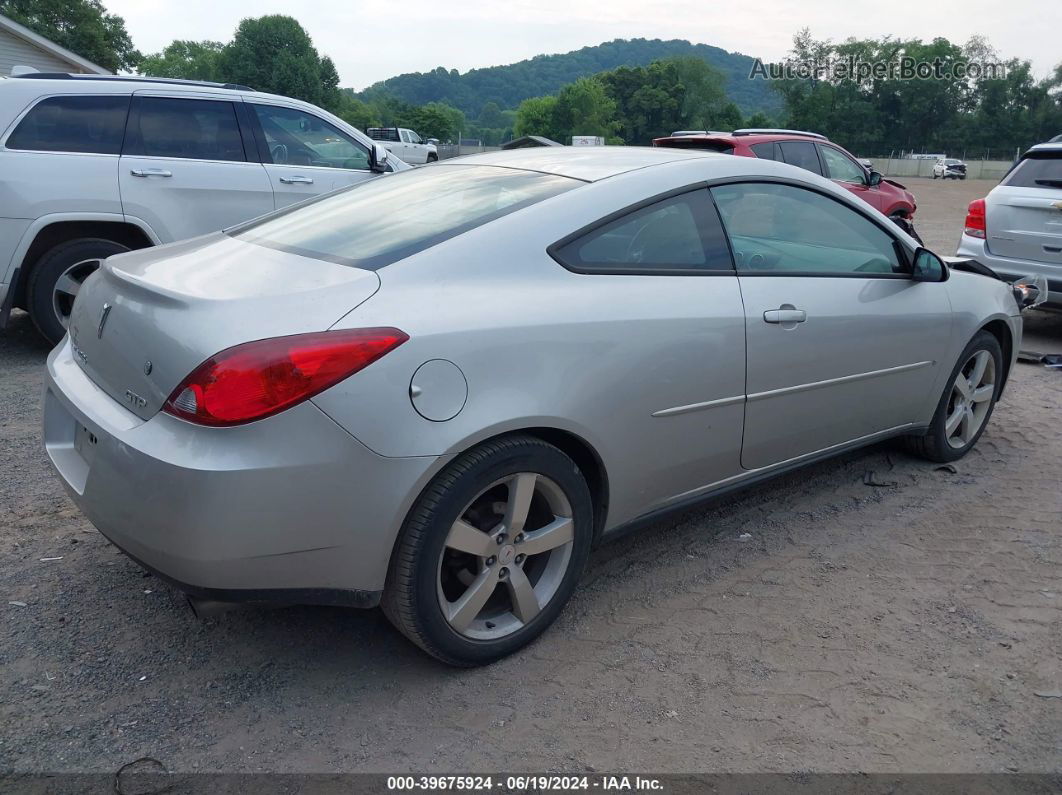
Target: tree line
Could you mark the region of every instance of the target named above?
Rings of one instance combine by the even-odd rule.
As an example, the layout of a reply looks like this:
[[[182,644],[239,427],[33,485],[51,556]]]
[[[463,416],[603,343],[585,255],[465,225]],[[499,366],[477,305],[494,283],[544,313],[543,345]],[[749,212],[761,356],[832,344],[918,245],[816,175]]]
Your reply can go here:
[[[574,78],[554,91],[525,99],[514,109],[501,100],[471,96],[464,81],[461,108],[424,88],[427,83],[414,81],[419,103],[406,100],[387,87],[405,84],[396,77],[359,94],[341,88],[334,61],[318,52],[306,30],[291,16],[273,15],[243,19],[229,42],[176,40],[159,52],[145,55],[136,50],[121,17],[107,13],[100,0],[0,0],[0,12],[104,67],[154,76],[244,84],[259,90],[295,97],[322,106],[360,129],[378,125],[411,127],[423,136],[448,141],[471,137],[493,146],[515,136],[534,134],[567,143],[572,135],[599,135],[611,143],[643,144],[679,129],[733,129],[740,126],[782,126],[822,132],[858,154],[879,156],[902,150],[941,152],[951,155],[1011,157],[1016,150],[1062,133],[1062,63],[1046,78],[1036,79],[1027,59],[1002,59],[982,36],[960,45],[940,36],[927,43],[919,39],[849,39],[840,43],[814,39],[807,29],[797,33],[785,63],[806,66],[846,60],[865,63],[892,63],[902,58],[940,63],[949,75],[957,63],[998,63],[1004,73],[945,79],[905,79],[895,74],[822,74],[764,82],[779,99],[775,111],[744,114],[734,96],[748,96],[747,87],[724,70],[677,46],[689,42],[619,41],[558,56],[543,56],[513,65],[519,74],[550,78],[622,56],[627,43],[643,54],[664,45],[669,56],[641,65],[623,65]],[[498,67],[481,71],[485,86],[506,73]],[[534,82],[528,77],[520,90],[525,93]],[[451,86],[456,73],[442,70]]]

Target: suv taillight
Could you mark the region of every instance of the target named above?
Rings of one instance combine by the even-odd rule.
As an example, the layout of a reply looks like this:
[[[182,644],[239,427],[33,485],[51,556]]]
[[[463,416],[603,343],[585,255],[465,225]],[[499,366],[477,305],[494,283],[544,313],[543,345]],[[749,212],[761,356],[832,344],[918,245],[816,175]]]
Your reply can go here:
[[[986,220],[985,199],[976,199],[969,204],[967,215],[965,221],[964,234],[973,237],[982,239],[986,239]]]
[[[395,328],[368,328],[304,334],[260,340],[231,347],[215,355],[200,365],[176,387],[163,407],[164,412],[196,424],[219,427],[243,424],[278,413],[315,395],[364,368],[409,339],[405,333]]]

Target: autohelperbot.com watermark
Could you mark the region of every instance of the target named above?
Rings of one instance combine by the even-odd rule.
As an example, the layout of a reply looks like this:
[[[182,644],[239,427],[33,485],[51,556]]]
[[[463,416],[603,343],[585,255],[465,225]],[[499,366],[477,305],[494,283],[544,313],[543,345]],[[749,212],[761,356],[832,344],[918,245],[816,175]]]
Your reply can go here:
[[[1002,79],[1006,77],[1007,65],[1002,62],[951,60],[936,57],[930,60],[924,60],[906,55],[887,60],[867,61],[854,56],[831,58],[813,61],[791,60],[776,62],[766,62],[755,58],[748,79],[783,80],[806,80],[810,79],[836,81],[899,80],[931,80]]]

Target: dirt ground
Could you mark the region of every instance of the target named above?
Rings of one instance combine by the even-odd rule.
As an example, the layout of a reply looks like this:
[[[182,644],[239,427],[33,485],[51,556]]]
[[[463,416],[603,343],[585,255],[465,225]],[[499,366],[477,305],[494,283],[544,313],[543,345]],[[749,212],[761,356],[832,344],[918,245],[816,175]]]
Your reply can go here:
[[[457,671],[436,664],[399,637],[377,611],[304,608],[235,611],[201,623],[178,594],[118,553],[75,510],[50,472],[39,441],[39,399],[46,348],[20,312],[0,344],[0,771],[112,771],[136,757],[153,756],[174,771],[399,772],[700,771],[1059,772],[1062,768],[1062,696],[1062,636],[1062,372],[1020,363],[980,445],[950,473],[884,445],[812,467],[605,546],[594,555],[580,589],[558,624],[531,648],[485,670]],[[988,183],[909,181],[920,200],[917,225],[929,244],[952,254],[967,202],[987,192]],[[1062,316],[1036,315],[1028,321],[1038,348],[1062,352]]]

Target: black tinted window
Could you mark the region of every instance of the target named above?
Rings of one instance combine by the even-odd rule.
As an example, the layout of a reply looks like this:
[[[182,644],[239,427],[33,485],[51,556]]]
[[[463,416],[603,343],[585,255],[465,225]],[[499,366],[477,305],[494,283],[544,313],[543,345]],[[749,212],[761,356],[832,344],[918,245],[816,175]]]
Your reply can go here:
[[[616,272],[732,270],[728,246],[719,219],[706,190],[696,190],[663,200],[624,215],[556,249],[555,254],[565,265],[577,270]]]
[[[1015,187],[1038,188],[1062,188],[1062,151],[1054,157],[1031,157],[1021,161],[1005,180],[1002,184]]]
[[[785,162],[821,175],[821,170],[814,144],[809,142],[788,141],[778,143]]]
[[[147,156],[226,161],[244,161],[246,158],[233,104],[229,102],[205,100],[144,97],[139,100],[139,118],[135,125],[133,140],[127,146],[127,153]]]
[[[755,144],[750,147],[758,158],[773,160],[778,160],[774,142]]]
[[[47,98],[36,105],[23,119],[8,139],[6,146],[10,149],[39,151],[120,154],[129,102],[129,96],[70,96]]]

